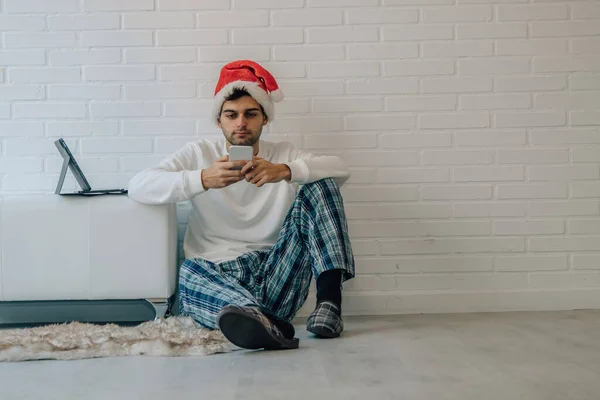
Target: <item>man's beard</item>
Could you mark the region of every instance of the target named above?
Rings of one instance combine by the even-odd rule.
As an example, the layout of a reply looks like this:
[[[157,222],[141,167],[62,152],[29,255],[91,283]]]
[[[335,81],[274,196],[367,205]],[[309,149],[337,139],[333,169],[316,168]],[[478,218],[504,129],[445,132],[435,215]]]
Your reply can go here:
[[[246,146],[252,146],[259,140],[261,132],[255,132],[247,131],[252,133],[241,138],[234,133],[225,136],[231,145]]]

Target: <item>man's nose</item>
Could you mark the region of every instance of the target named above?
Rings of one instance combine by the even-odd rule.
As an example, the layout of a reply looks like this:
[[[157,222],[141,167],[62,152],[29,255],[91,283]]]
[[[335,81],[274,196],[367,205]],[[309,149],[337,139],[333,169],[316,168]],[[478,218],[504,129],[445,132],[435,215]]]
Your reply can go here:
[[[237,121],[238,128],[239,127],[245,127],[247,124],[247,119],[244,114],[240,115]]]

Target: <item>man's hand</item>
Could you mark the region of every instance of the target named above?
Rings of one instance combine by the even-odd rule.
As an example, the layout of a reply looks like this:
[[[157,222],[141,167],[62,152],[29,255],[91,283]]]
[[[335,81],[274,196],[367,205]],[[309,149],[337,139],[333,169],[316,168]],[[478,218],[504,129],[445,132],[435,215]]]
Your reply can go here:
[[[242,174],[248,182],[254,184],[259,187],[267,183],[275,183],[284,180],[289,181],[291,178],[291,172],[288,166],[284,164],[274,164],[267,161],[260,157],[255,156],[252,161],[247,162],[244,166],[241,171]]]
[[[228,156],[223,156],[215,161],[215,163],[210,167],[201,171],[201,176],[202,184],[205,190],[213,188],[223,188],[240,181],[244,179],[244,176],[239,168],[243,167],[248,161],[236,161],[228,162]],[[239,169],[234,170],[236,167]]]

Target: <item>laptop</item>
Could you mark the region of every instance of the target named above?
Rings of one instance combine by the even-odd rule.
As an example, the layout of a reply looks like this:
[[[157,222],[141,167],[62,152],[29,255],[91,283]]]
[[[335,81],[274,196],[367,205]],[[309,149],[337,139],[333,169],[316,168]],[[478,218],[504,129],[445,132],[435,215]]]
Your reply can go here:
[[[64,140],[61,138],[53,142],[64,159],[63,165],[55,193],[64,196],[71,196],[75,195],[82,196],[111,195],[123,195],[129,192],[125,189],[106,189],[92,190],[92,188]],[[60,193],[66,176],[67,169],[70,169],[82,190],[75,192]]]

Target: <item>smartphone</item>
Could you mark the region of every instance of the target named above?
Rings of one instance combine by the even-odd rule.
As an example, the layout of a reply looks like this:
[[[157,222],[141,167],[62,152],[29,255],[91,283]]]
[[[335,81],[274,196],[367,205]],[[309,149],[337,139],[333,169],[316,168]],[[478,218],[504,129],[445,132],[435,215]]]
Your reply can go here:
[[[229,149],[229,161],[251,161],[253,158],[253,153],[254,151],[252,146],[240,146],[232,145]],[[241,169],[241,167],[237,167],[239,168],[234,169]]]

